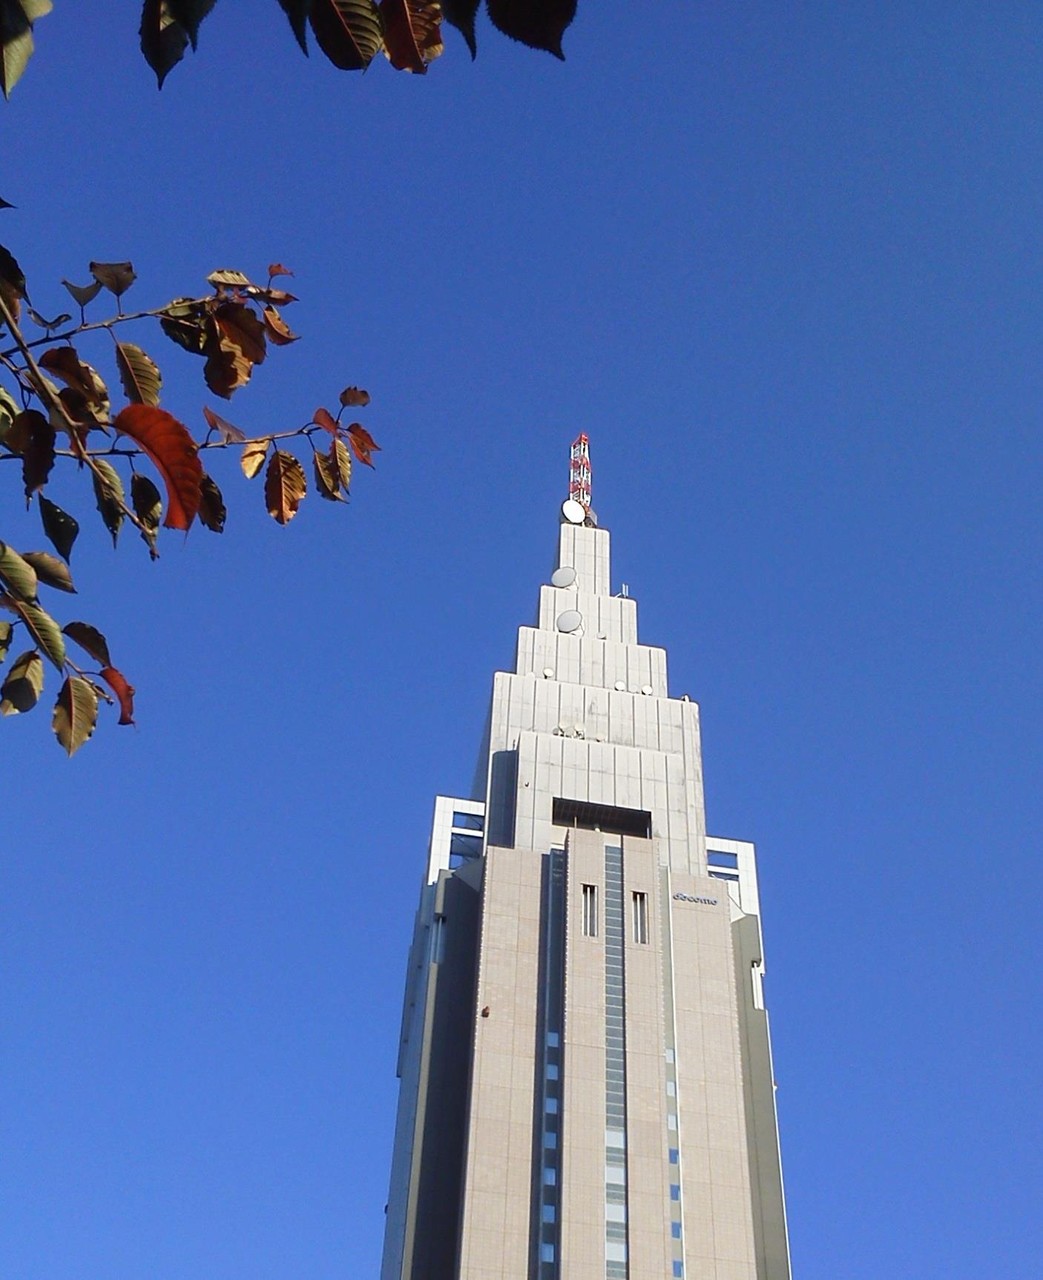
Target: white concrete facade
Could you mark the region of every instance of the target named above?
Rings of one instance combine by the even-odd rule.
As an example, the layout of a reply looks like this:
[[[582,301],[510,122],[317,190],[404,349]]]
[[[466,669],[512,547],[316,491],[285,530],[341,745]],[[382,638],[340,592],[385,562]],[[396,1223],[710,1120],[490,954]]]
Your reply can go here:
[[[562,521],[554,580],[540,589],[537,626],[520,628],[515,672],[495,674],[481,794],[465,801],[439,797],[410,963],[399,1065],[401,1087],[382,1280],[763,1280],[790,1280],[770,1049],[762,984],[763,962],[754,846],[706,836],[698,706],[668,695],[666,651],[638,642],[636,601],[611,592],[610,539],[605,529]]]

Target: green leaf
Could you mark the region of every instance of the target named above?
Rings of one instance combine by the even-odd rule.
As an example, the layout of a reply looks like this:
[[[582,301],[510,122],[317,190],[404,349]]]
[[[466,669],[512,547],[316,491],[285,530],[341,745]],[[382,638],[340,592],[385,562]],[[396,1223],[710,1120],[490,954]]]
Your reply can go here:
[[[23,552],[23,558],[35,571],[40,582],[53,588],[75,594],[76,590],[68,568],[62,561],[45,551]]]
[[[42,523],[45,534],[59,553],[67,562],[70,558],[71,551],[79,532],[78,521],[42,494],[38,500]]]
[[[364,70],[383,45],[383,30],[380,12],[371,0],[313,0],[309,13],[309,21],[317,42],[325,55],[334,65],[343,70]]]
[[[226,507],[219,487],[210,476],[204,473],[200,485],[200,503],[198,513],[199,521],[208,529],[217,533],[223,532],[227,514]]]
[[[38,646],[58,669],[62,670],[65,660],[65,647],[61,630],[55,620],[37,604],[24,602],[9,596],[0,600],[16,612],[36,642]]]
[[[66,635],[103,666],[111,666],[111,661],[106,638],[96,628],[82,621],[73,621],[66,624],[63,630]]]
[[[116,358],[120,379],[126,396],[129,401],[156,407],[159,403],[159,393],[162,382],[162,376],[156,363],[136,344],[118,342],[116,346]]]
[[[335,464],[339,481],[345,492],[349,492],[352,469],[352,460],[350,450],[338,436],[331,445],[330,456],[331,463]]]
[[[97,506],[106,527],[110,533],[115,547],[124,517],[123,507],[124,491],[121,479],[111,464],[100,458],[94,458],[94,464],[97,470],[93,475],[93,483]]]
[[[316,451],[313,456],[314,473],[317,491],[322,498],[331,501],[344,501],[340,492],[340,484],[335,465],[325,453]]]
[[[5,543],[0,542],[0,580],[13,597],[31,603],[36,601],[38,590],[37,574],[30,564],[17,552]]]
[[[82,676],[70,676],[64,681],[54,708],[52,727],[59,742],[71,757],[92,735],[96,726],[98,709],[98,695],[93,685]]]
[[[6,657],[13,631],[13,624],[6,622],[0,622],[0,662],[2,662]]]
[[[35,649],[22,654],[13,664],[0,688],[0,715],[6,716],[31,710],[36,704],[44,686],[44,666],[39,653]]]
[[[0,87],[6,99],[23,73],[34,48],[32,33],[32,23],[39,17],[50,12],[53,6],[51,0],[23,0],[20,4],[15,0],[4,0],[0,33]]]
[[[134,512],[145,527],[141,536],[148,546],[152,560],[157,559],[156,541],[162,515],[162,498],[160,492],[150,478],[136,471],[131,477],[131,501]]]
[[[0,444],[2,444],[15,418],[20,411],[17,404],[5,388],[0,387]]]
[[[312,0],[277,0],[289,21],[295,37],[304,54],[308,55],[306,32],[306,27],[308,15],[311,8]]]

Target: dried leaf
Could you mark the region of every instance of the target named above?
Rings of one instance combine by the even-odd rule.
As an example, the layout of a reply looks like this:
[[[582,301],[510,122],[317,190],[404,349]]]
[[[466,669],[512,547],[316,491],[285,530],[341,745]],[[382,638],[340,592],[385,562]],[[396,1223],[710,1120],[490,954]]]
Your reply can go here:
[[[369,432],[360,423],[353,423],[347,428],[349,442],[356,458],[365,465],[372,467],[371,452],[380,451],[380,446],[376,444]]]
[[[36,571],[19,553],[0,540],[0,582],[6,591],[19,600],[31,603],[36,601],[38,592],[38,583]]]
[[[306,479],[303,469],[297,459],[290,453],[276,448],[268,464],[265,481],[265,496],[268,512],[280,525],[286,525],[295,515],[306,492]]]
[[[136,690],[126,679],[121,672],[107,664],[100,671],[100,677],[106,682],[116,695],[121,711],[118,725],[130,725],[134,724],[133,713],[133,701]]]
[[[189,37],[182,24],[175,19],[166,0],[144,0],[140,31],[140,47],[146,61],[155,73],[160,90],[171,69],[183,58],[185,50],[189,43]]]
[[[315,410],[312,421],[317,425],[328,431],[332,435],[336,436],[339,430],[337,422],[327,409],[320,407]]]
[[[191,299],[181,298],[171,301],[160,316],[160,325],[164,333],[173,341],[183,349],[195,355],[203,355],[209,330],[207,312],[203,305]]]
[[[199,504],[199,489],[202,472],[196,445],[186,427],[166,411],[141,404],[132,404],[123,409],[112,422],[115,429],[133,439],[144,451],[159,471],[167,490],[167,509],[164,526],[187,531],[196,515]]]
[[[322,498],[331,501],[344,501],[340,492],[340,485],[335,463],[330,458],[327,454],[316,451],[313,455],[313,465],[317,491]]]
[[[25,495],[28,500],[46,485],[55,461],[56,432],[43,413],[30,409],[19,414],[12,425],[7,444],[13,451],[21,453],[23,482]]]
[[[268,265],[268,273],[269,281],[277,277],[284,276],[293,276],[294,272],[290,269],[279,263],[273,263]]]
[[[0,445],[5,444],[9,432],[16,418],[20,412],[19,406],[4,387],[0,387]]]
[[[207,384],[214,393],[226,398],[250,379],[254,365],[262,363],[266,355],[265,327],[252,310],[242,303],[226,302],[217,307],[210,318],[204,349],[208,357],[204,375]]]
[[[247,479],[252,479],[259,473],[263,466],[271,443],[271,437],[263,437],[249,441],[244,447],[240,462],[241,468]]]
[[[101,290],[102,286],[100,282],[96,280],[89,285],[83,286],[76,285],[64,278],[60,281],[72,296],[81,309],[94,299]]]
[[[63,632],[93,658],[102,665],[107,666],[111,662],[106,638],[96,628],[82,621],[71,621],[63,628]]]
[[[309,12],[311,8],[312,0],[278,0],[281,7],[286,14],[288,18],[295,37],[302,51],[307,57],[308,53],[306,35],[306,26]],[[273,275],[277,272],[270,270],[270,274]]]
[[[80,360],[74,348],[68,345],[63,345],[44,352],[39,359],[40,366],[64,382],[78,397],[73,407],[79,411],[82,404],[96,421],[103,424],[108,421],[110,410],[110,397],[104,382],[91,366]],[[73,416],[79,421],[83,415],[77,411]]]
[[[159,394],[162,383],[162,376],[157,365],[139,346],[130,343],[116,342],[116,361],[125,396],[131,403],[140,403],[155,407],[159,405]]]
[[[560,59],[564,59],[561,43],[563,34],[575,16],[577,0],[487,0],[487,11],[494,25],[506,35],[532,48],[548,51]]]
[[[53,6],[50,0],[4,0],[0,15],[0,88],[5,98],[9,98],[11,91],[22,75],[34,49],[32,26],[37,18],[50,12]]]
[[[65,563],[49,553],[41,551],[22,552],[24,560],[32,567],[41,583],[56,589],[75,594],[76,590],[69,570]]]
[[[56,621],[36,603],[28,603],[9,595],[0,598],[0,603],[17,613],[39,647],[58,669],[62,669],[65,659],[65,648],[61,631]]]
[[[6,657],[13,631],[13,624],[4,621],[0,621],[0,662],[2,662]]]
[[[27,312],[33,323],[47,331],[56,329],[71,321],[72,317],[70,313],[60,313],[49,321],[45,318],[31,306],[27,306]]]
[[[216,0],[167,0],[168,8],[172,17],[183,27],[188,36],[193,50],[197,48],[197,42],[199,26],[215,5]]]
[[[370,396],[368,392],[357,387],[352,386],[344,389],[341,393],[339,399],[342,406],[349,407],[366,407],[370,402]]]
[[[31,650],[18,657],[12,665],[0,689],[0,715],[6,716],[29,711],[36,705],[44,685],[44,667],[40,654],[35,650]]]
[[[269,339],[277,345],[287,345],[298,340],[299,336],[291,331],[274,306],[266,306],[263,311],[263,320]]]
[[[245,442],[247,438],[244,432],[217,414],[208,407],[203,406],[203,415],[210,429],[217,432],[225,444]]]
[[[463,36],[471,53],[472,59],[476,58],[475,20],[480,0],[443,0],[442,7],[445,21],[459,30]]]
[[[227,513],[221,492],[215,481],[204,472],[201,481],[200,492],[199,521],[208,529],[217,533],[223,532]]]
[[[249,287],[253,284],[246,275],[234,269],[219,269],[214,271],[207,276],[207,281],[213,288],[244,288]]]
[[[95,280],[117,297],[121,297],[130,287],[136,279],[136,274],[131,263],[127,262],[113,263],[89,262],[89,269]]]
[[[0,244],[0,293],[16,321],[19,317],[21,300],[26,298],[26,279],[17,261],[5,247]]]
[[[157,536],[162,516],[162,500],[159,490],[150,478],[135,471],[131,478],[131,503],[135,513],[144,526],[141,535],[149,548],[151,558],[155,560],[158,556],[157,545]]]
[[[64,682],[55,705],[52,721],[52,728],[60,744],[71,757],[92,735],[96,726],[98,710],[98,695],[93,685],[81,676],[68,676]]]
[[[309,19],[316,40],[326,57],[337,67],[344,70],[364,70],[382,46],[383,36],[380,12],[373,0],[312,0]]]
[[[332,442],[329,455],[331,463],[335,466],[339,482],[346,494],[349,490],[352,471],[352,463],[351,454],[348,448],[341,439],[337,438]]]
[[[124,517],[123,505],[124,491],[121,477],[108,462],[96,457],[93,461],[96,469],[92,473],[93,484],[97,508],[107,529],[110,533],[115,547]]]
[[[78,522],[68,513],[41,494],[38,500],[43,529],[46,535],[59,553],[67,562],[70,558],[71,551],[79,532]]]
[[[442,12],[440,3],[423,0],[381,0],[380,7],[385,35],[385,54],[396,69],[422,74],[426,73],[428,65],[444,51],[441,33]]]

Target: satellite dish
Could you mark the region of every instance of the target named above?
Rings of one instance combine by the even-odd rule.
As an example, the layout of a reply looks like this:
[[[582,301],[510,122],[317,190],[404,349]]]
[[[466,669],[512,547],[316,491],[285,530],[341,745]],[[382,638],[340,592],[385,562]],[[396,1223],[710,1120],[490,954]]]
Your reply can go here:
[[[646,696],[653,695],[653,687],[648,684],[644,684],[641,689],[641,693]]]
[[[621,692],[625,691],[626,686],[624,681],[620,680],[615,682],[614,687],[617,692]]]
[[[576,525],[582,525],[586,517],[586,510],[581,503],[573,499],[567,499],[562,506],[562,515],[566,522]]]
[[[557,588],[566,588],[571,586],[575,583],[577,575],[575,569],[570,566],[564,566],[555,570],[551,576],[551,584]]]
[[[543,674],[544,678],[552,678],[554,674],[554,669],[549,667],[544,667],[542,675]]]
[[[556,626],[559,631],[565,633],[572,633],[578,630],[582,625],[582,614],[576,610],[566,610],[559,614],[556,620]]]

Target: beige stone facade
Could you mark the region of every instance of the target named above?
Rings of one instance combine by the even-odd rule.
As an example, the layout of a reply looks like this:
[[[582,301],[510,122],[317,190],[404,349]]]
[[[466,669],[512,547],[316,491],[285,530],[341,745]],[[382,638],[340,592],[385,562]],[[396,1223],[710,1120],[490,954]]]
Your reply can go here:
[[[477,797],[439,800],[410,962],[399,1069],[402,1082],[381,1280],[790,1280],[767,1016],[761,995],[762,947],[752,845],[706,837],[697,704],[668,696],[665,652],[638,644],[635,601],[610,594],[609,535],[591,524],[562,523],[556,574],[542,590],[537,627],[520,629],[517,671],[497,674]]]

